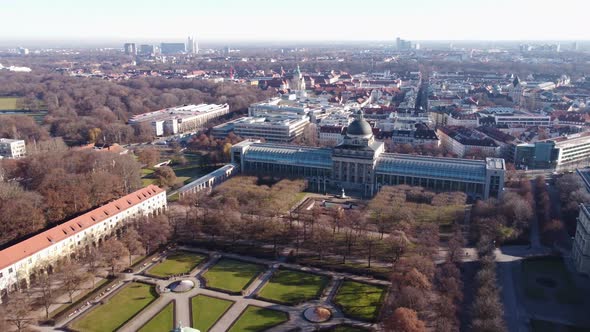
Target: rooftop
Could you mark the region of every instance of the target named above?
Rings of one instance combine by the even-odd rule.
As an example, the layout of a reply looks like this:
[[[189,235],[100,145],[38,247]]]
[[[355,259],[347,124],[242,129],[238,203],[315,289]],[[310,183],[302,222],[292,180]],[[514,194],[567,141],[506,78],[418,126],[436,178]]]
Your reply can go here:
[[[476,146],[497,147],[498,145],[495,141],[489,138],[482,134],[468,128],[462,127],[440,127],[439,130],[456,141],[464,145],[472,146]]]
[[[470,160],[451,158],[441,158],[422,156],[417,156],[400,154],[384,153],[378,160],[376,166],[376,172],[402,174],[412,176],[412,175],[426,177],[476,181],[485,182],[486,174],[486,162],[478,160]]]
[[[0,139],[0,143],[11,143],[20,142],[24,142],[24,140],[15,139],[1,138]]]
[[[168,108],[160,110],[136,115],[132,117],[129,121],[133,122],[162,121],[171,118],[183,119],[219,110],[229,106],[226,104],[219,105],[215,104],[201,104],[197,105],[191,104],[193,105],[186,105]]]
[[[290,145],[274,144],[267,144],[261,143],[250,145],[244,157],[246,160],[251,161],[270,162],[280,164],[300,166],[314,166],[324,168],[332,168],[332,149],[326,148],[320,148],[302,147]]]
[[[164,192],[164,190],[154,185],[150,185],[104,205],[82,215],[38,234],[5,249],[0,252],[0,269],[3,269],[21,260],[85,230],[133,206],[137,205],[158,194]]]

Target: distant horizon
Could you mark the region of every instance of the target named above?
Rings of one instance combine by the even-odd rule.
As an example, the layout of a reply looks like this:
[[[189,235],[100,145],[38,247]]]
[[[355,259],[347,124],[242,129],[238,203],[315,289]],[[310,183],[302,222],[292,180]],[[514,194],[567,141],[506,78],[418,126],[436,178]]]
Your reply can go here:
[[[561,0],[558,6],[545,6],[534,0],[497,0],[493,2],[478,0],[417,0],[409,2],[404,0],[366,0],[361,5],[341,0],[302,0],[287,3],[270,0],[170,0],[163,4],[160,0],[95,1],[57,0],[49,2],[41,0],[4,0],[0,14],[0,41],[91,41],[136,41],[147,40],[168,41],[185,40],[190,34],[202,41],[233,42],[256,41],[264,42],[281,41],[339,41],[390,41],[397,37],[417,41],[563,41],[590,40],[590,30],[586,27],[587,14],[590,4],[577,0]]]
[[[185,38],[173,38],[160,40],[154,39],[139,38],[133,39],[112,38],[106,37],[81,40],[77,38],[43,39],[35,38],[10,39],[0,38],[0,47],[5,48],[27,47],[38,48],[87,48],[91,47],[116,48],[122,48],[124,43],[148,44],[159,45],[160,43],[175,42],[181,42],[186,44],[188,36]],[[239,40],[207,39],[196,39],[202,49],[205,46],[219,47],[228,46],[245,46],[249,47],[264,46],[286,47],[307,45],[312,46],[322,45],[326,46],[337,45],[353,45],[358,46],[379,44],[386,45],[394,45],[396,40],[395,38],[388,40],[299,40],[295,39],[291,40],[267,40],[263,39]],[[504,44],[515,45],[525,43],[538,43],[542,44],[557,43],[563,43],[563,46],[574,42],[581,44],[590,43],[590,39],[582,40],[568,39],[554,40],[556,39],[503,40],[499,39],[495,40],[475,39],[426,39],[422,40],[409,40],[414,43],[419,43],[423,46],[430,44],[447,44],[451,43],[459,45],[466,44]]]

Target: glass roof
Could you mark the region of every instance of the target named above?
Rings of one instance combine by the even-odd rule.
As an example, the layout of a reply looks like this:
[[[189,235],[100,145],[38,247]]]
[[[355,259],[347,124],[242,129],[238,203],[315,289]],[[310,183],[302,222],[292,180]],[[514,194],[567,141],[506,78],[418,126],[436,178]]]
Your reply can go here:
[[[475,161],[445,158],[424,157],[414,156],[403,156],[395,154],[383,154],[376,163],[376,173],[380,173],[411,176],[435,178],[458,180],[468,181],[485,182],[486,176],[486,165],[485,161]]]
[[[332,168],[332,149],[311,148],[292,146],[284,146],[272,144],[257,144],[249,147],[246,152],[244,158],[245,161],[254,162],[261,162],[311,167]]]

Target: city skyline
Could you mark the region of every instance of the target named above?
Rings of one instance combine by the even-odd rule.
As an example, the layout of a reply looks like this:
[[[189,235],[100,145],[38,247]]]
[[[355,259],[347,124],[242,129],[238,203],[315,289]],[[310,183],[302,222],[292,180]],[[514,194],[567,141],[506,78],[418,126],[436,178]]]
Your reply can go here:
[[[307,0],[286,4],[267,0],[239,1],[231,0],[190,2],[182,0],[173,1],[166,7],[172,10],[164,15],[160,3],[153,1],[128,1],[123,3],[107,0],[97,3],[81,3],[68,0],[58,0],[49,4],[36,0],[17,1],[9,0],[2,4],[3,9],[0,13],[0,41],[23,40],[70,40],[74,39],[119,41],[124,39],[136,41],[153,40],[171,41],[185,39],[190,35],[197,36],[199,41],[370,41],[394,40],[398,36],[411,40],[589,40],[590,34],[584,26],[584,14],[589,5],[577,0],[563,0],[558,8],[539,5],[538,1],[524,0],[516,3],[506,0],[501,0],[491,3],[480,1],[454,0],[445,2],[426,0],[411,2],[370,0],[360,12],[358,6],[330,0],[318,3]],[[27,21],[35,24],[23,24],[23,16],[17,13],[26,13]],[[308,24],[309,20],[318,24]]]

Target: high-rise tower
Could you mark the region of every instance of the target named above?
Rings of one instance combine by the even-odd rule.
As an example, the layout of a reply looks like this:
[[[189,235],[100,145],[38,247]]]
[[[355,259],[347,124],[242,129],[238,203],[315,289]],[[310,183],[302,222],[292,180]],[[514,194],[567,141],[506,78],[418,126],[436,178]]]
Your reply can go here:
[[[198,43],[196,39],[192,36],[189,36],[188,38],[187,49],[187,53],[190,54],[198,54],[199,50]]]

